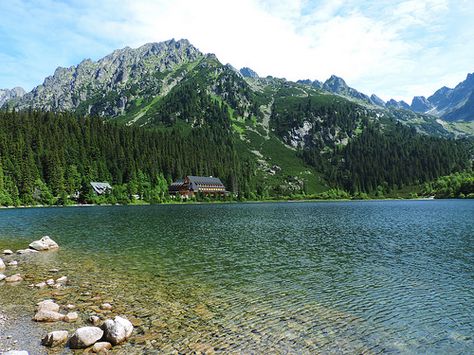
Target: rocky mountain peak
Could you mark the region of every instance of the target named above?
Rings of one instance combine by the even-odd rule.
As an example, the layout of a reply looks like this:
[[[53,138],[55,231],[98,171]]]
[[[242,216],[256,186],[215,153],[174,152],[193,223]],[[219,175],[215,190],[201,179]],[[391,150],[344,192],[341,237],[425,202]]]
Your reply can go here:
[[[374,94],[373,93],[370,97],[371,102],[375,105],[382,107],[385,107],[386,102],[381,99],[381,98]]]
[[[240,69],[240,73],[243,77],[248,78],[257,78],[259,77],[257,73],[251,69],[247,67],[244,67]]]
[[[0,89],[0,107],[1,107],[8,101],[14,99],[21,99],[25,94],[26,93],[24,89],[20,87],[16,87],[12,89]]]
[[[433,106],[430,101],[429,101],[423,96],[415,96],[412,101],[411,108],[412,110],[416,112],[423,113],[428,111],[433,108]]]
[[[341,78],[335,75],[332,75],[329,79],[325,81],[323,86],[326,90],[337,93],[342,92],[348,89],[348,86],[345,81]]]

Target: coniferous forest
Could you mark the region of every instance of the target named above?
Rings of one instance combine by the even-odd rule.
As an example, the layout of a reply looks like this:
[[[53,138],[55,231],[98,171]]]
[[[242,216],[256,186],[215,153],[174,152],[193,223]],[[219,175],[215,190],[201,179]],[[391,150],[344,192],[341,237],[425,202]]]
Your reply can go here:
[[[0,113],[0,205],[67,204],[75,195],[80,202],[99,202],[90,187],[90,181],[108,181],[114,186],[112,194],[106,202],[128,203],[134,195],[149,202],[161,202],[167,198],[168,185],[173,179],[187,175],[210,175],[219,176],[227,186],[244,194],[255,188],[251,185],[254,168],[251,162],[239,159],[232,143],[232,137],[219,125],[207,125],[193,129],[176,127],[168,130],[155,130],[124,126],[105,122],[97,118],[85,118],[72,115],[35,112],[11,113]]]
[[[189,175],[210,175],[220,177],[228,189],[239,198],[260,198],[258,185],[265,183],[250,156],[240,153],[234,144],[235,137],[225,119],[220,120],[218,111],[212,123],[194,127],[184,124],[158,128],[131,127],[88,117],[44,112],[0,112],[0,205],[68,204],[73,202],[86,203],[128,203],[138,200],[156,203],[168,200],[168,186],[174,179]],[[336,148],[331,154],[321,154],[309,148],[302,152],[303,160],[318,168],[333,189],[315,198],[348,198],[366,193],[379,197],[398,189],[430,182],[446,175],[471,169],[472,142],[460,140],[449,140],[421,135],[400,125],[395,125],[392,129],[382,132],[377,128],[370,126],[345,146]],[[95,196],[90,185],[90,181],[108,181],[114,186],[110,196]],[[468,196],[472,193],[472,183],[466,183],[459,192],[439,193],[437,197]],[[264,198],[283,197],[275,193],[271,193]],[[430,185],[432,190],[440,187],[438,183]]]

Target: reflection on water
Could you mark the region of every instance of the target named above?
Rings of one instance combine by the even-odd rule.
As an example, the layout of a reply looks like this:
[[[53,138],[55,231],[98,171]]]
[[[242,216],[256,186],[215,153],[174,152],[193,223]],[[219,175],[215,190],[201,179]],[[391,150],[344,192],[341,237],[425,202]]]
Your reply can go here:
[[[54,297],[63,304],[75,303],[85,322],[89,314],[99,313],[98,304],[109,301],[114,304],[114,312],[126,314],[137,327],[134,344],[167,352],[173,351],[278,352],[380,353],[384,352],[423,353],[474,353],[474,286],[474,201],[370,201],[372,202],[197,205],[0,210],[0,249],[24,247],[31,240],[46,234],[51,235],[62,247],[59,252],[34,256],[20,267],[31,283],[50,278],[50,269],[58,267],[72,280],[69,288],[55,292]],[[0,305],[31,304],[37,300],[51,295],[51,291],[0,286]]]

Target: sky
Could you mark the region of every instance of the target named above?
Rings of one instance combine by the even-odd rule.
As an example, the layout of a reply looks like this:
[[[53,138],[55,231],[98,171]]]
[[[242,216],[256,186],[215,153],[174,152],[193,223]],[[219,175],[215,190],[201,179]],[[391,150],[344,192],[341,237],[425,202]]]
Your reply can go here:
[[[28,91],[39,84],[59,66],[66,67],[76,65],[86,57],[96,61],[116,49],[128,46],[134,48],[149,42],[186,38],[203,53],[215,53],[221,62],[231,64],[237,68],[248,66],[262,76],[272,75],[290,80],[307,79],[324,81],[333,74],[340,76],[352,87],[369,95],[374,93],[386,100],[393,98],[410,102],[414,95],[428,96],[443,86],[453,87],[474,71],[474,1],[470,0],[319,0],[131,0],[0,0],[0,88],[23,87]]]

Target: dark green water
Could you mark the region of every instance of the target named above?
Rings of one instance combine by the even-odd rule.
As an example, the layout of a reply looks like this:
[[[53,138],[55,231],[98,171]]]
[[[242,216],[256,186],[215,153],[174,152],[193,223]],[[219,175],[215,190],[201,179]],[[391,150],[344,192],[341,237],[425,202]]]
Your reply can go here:
[[[110,297],[124,313],[140,320],[138,335],[154,342],[143,345],[166,352],[173,350],[190,351],[200,343],[222,352],[357,353],[474,353],[474,201],[449,200],[445,201],[385,201],[321,203],[293,203],[64,208],[0,210],[0,249],[25,247],[29,241],[46,234],[54,238],[62,247],[60,252],[30,260],[29,267],[44,273],[52,266],[65,267],[73,285],[90,289],[92,293]],[[0,287],[0,304],[20,302],[6,286]],[[34,271],[25,267],[26,274]]]

